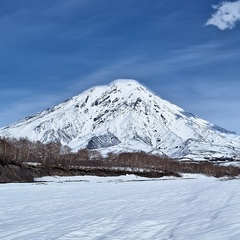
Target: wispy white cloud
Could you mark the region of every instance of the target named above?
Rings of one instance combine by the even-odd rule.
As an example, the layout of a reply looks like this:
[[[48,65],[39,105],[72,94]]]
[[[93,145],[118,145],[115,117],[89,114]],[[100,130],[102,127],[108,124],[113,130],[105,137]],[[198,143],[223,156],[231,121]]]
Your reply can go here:
[[[225,1],[218,4],[219,5],[214,5],[213,7],[215,11],[206,23],[207,27],[209,25],[213,25],[217,27],[221,30],[230,29],[234,28],[238,20],[239,22],[240,20],[240,1],[230,2]]]

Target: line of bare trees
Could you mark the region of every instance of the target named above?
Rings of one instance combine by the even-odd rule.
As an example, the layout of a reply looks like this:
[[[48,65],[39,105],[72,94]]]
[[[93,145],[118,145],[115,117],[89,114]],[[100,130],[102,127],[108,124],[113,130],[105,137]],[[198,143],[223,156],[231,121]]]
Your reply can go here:
[[[90,151],[86,149],[81,149],[76,152],[72,152],[71,148],[67,146],[63,146],[60,142],[53,142],[43,143],[39,141],[31,141],[26,138],[14,139],[16,138],[8,138],[0,137],[0,160],[15,161],[21,163],[39,163],[43,165],[57,165],[68,166],[68,167],[73,165],[78,166],[85,163],[85,166],[88,160],[90,165],[98,160],[102,160],[102,156],[96,151]]]
[[[25,138],[16,139],[12,138],[0,138],[0,160],[13,161],[23,163],[35,162],[47,167],[56,166],[60,167],[66,170],[73,169],[87,168],[110,169],[115,169],[119,168],[137,171],[147,171],[181,173],[200,173],[217,177],[228,176],[238,176],[240,173],[240,168],[232,166],[222,166],[207,162],[180,162],[167,157],[166,156],[152,155],[142,152],[113,154],[111,152],[107,157],[103,158],[97,151],[82,149],[76,152],[72,152],[70,147],[64,146],[59,142],[51,142],[44,144],[39,141],[31,141]]]
[[[234,177],[240,175],[240,168],[235,166],[230,165],[228,166],[224,166],[217,164],[213,162],[199,162],[195,161],[189,162],[183,162],[169,158],[170,157],[155,155],[150,155],[144,152],[138,152],[136,153],[122,153],[118,155],[109,155],[108,162],[113,166],[130,167],[134,168],[147,169],[153,171],[160,171],[176,173],[182,173],[203,174],[220,178],[218,177],[229,176]]]

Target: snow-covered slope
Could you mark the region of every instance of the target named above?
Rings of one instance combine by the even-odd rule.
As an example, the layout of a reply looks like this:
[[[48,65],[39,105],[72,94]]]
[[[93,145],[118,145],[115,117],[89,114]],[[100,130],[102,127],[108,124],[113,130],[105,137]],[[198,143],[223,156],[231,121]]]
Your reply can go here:
[[[31,140],[39,140],[43,142],[54,141],[58,140],[64,144],[69,146],[74,150],[87,147],[90,149],[99,149],[104,152],[109,151],[120,151],[143,150],[148,152],[152,151],[166,154],[172,157],[180,158],[187,157],[195,159],[212,158],[229,158],[240,159],[240,137],[231,132],[218,127],[187,112],[179,107],[168,102],[155,95],[137,82],[133,80],[117,80],[106,86],[94,87],[71,99],[59,105],[24,119],[7,127],[0,129],[0,136],[18,137],[27,137]]]

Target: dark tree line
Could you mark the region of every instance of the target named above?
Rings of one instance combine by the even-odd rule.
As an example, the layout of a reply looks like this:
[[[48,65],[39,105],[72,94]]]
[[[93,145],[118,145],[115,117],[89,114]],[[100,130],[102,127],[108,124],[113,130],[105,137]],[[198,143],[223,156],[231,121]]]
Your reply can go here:
[[[26,138],[14,139],[16,138],[0,138],[0,158],[6,160],[10,160],[20,162],[22,163],[27,162],[36,162],[44,164],[51,163],[56,163],[67,156],[71,154],[71,150],[68,146],[63,146],[58,142],[51,142],[44,144],[39,141],[31,141]]]
[[[93,150],[83,149],[76,152],[72,152],[70,147],[64,146],[59,142],[51,142],[44,144],[39,141],[31,141],[25,138],[16,139],[14,138],[0,138],[0,160],[7,161],[13,161],[19,163],[30,163],[28,162],[39,163],[43,166],[48,167],[55,167],[57,166],[65,170],[86,168],[91,169],[115,169],[135,171],[169,172],[174,173],[200,173],[217,177],[228,176],[237,176],[240,174],[240,170],[238,167],[230,166],[222,166],[209,162],[181,162],[172,159],[166,156],[153,155],[143,152],[125,153],[115,154],[111,153],[107,156],[103,158],[99,152]]]
[[[97,165],[96,161],[102,160],[102,157],[97,151],[85,149],[81,149],[76,152],[72,152],[71,148],[67,146],[63,146],[60,142],[53,142],[43,143],[39,141],[31,141],[26,138],[20,138],[20,139],[0,137],[0,159],[2,160],[13,161],[21,163],[39,163],[46,166],[55,165],[60,165],[66,167],[75,166],[79,166],[83,164],[91,166]],[[86,164],[87,161],[90,164]]]

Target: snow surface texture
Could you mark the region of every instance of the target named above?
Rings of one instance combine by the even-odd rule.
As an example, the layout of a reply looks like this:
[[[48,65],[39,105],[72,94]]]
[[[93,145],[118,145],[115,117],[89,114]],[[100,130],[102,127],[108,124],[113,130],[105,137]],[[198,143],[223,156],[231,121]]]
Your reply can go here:
[[[161,239],[170,240],[184,240],[188,239],[201,240],[240,240],[240,234],[240,203],[239,180],[223,181],[200,176],[195,179],[146,179],[132,176],[104,178],[89,177],[55,178],[47,178],[43,179],[54,182],[23,184],[8,184],[0,185],[1,196],[0,201],[0,240],[27,240],[31,239],[38,240],[77,240],[81,239],[88,240],[118,240],[122,239],[157,240]]]
[[[109,85],[96,87],[90,89],[57,106],[26,118],[16,123],[4,128],[0,128],[0,136],[21,137],[27,137],[31,140],[39,140],[43,142],[54,141],[59,141],[75,150],[87,147],[93,149],[98,149],[103,153],[112,152],[131,151],[142,150],[147,152],[162,153],[175,158],[192,158],[196,160],[205,158],[209,159],[216,158],[225,158],[240,159],[240,137],[233,133],[216,126],[185,111],[179,107],[168,102],[155,95],[137,82],[133,80],[118,80],[113,82]]]

